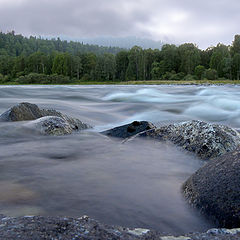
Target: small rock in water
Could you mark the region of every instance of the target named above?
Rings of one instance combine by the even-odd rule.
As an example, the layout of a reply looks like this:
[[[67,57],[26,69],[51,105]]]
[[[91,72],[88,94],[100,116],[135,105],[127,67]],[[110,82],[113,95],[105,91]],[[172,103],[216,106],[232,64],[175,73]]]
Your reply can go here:
[[[24,126],[27,127],[29,127],[40,132],[41,134],[46,135],[56,135],[54,136],[70,134],[73,132],[73,129],[69,123],[63,119],[59,117],[53,116],[46,116],[48,117],[43,117],[25,124]]]
[[[234,152],[228,153],[209,162],[201,168],[195,173],[184,183],[183,188],[183,192],[189,203],[198,208],[202,212],[216,220],[220,225],[222,227],[232,228],[233,227],[240,227],[240,146]]]
[[[141,236],[148,233],[150,230],[148,229],[139,228],[136,228],[132,229],[128,229],[127,231],[131,234],[138,236]]]
[[[141,132],[151,129],[155,128],[155,127],[152,123],[145,121],[134,121],[132,123],[117,127],[106,131],[102,132],[102,134],[113,137],[123,138],[127,138],[135,135]]]
[[[0,121],[19,121],[34,120],[43,116],[41,111],[36,104],[33,104],[25,102],[16,105],[12,107],[2,114],[0,116]]]
[[[78,119],[70,117],[55,110],[42,109],[41,111],[43,116],[54,116],[62,118],[65,121],[70,125],[73,130],[82,130],[92,128],[91,126],[82,122]]]
[[[173,124],[161,127],[157,129],[156,128],[139,134],[135,137],[148,137],[159,140],[166,140],[170,141],[179,146],[189,151],[197,154],[200,158],[205,160],[214,158],[222,155],[226,153],[234,150],[240,143],[240,134],[235,130],[231,128],[226,126],[208,123],[202,121],[194,120],[181,123]]]

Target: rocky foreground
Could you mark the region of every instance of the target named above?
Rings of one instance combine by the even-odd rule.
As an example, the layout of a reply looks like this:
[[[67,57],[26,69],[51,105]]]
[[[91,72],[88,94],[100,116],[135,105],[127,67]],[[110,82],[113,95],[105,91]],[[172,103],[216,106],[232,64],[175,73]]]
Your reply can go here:
[[[174,236],[160,233],[151,230],[138,228],[132,229],[115,226],[109,226],[98,222],[86,216],[77,219],[71,218],[38,217],[34,216],[28,216],[15,218],[11,218],[2,216],[0,219],[0,239],[10,240],[15,239],[19,239],[26,240],[31,239],[38,240],[42,239],[51,240],[59,239],[74,240],[99,240],[103,239],[120,240],[193,240],[234,240],[240,239],[240,229],[211,229],[205,233],[191,233],[184,236]]]
[[[37,217],[20,217],[18,218],[0,217],[0,239],[151,239],[174,240],[240,239],[240,136],[239,132],[229,127],[195,120],[176,124],[172,124],[158,128],[151,123],[144,121],[135,121],[131,123],[102,132],[102,134],[112,137],[123,139],[123,143],[127,144],[128,141],[133,141],[137,138],[148,138],[157,141],[167,141],[180,147],[185,151],[191,152],[203,160],[208,160],[205,165],[196,172],[183,184],[182,191],[187,200],[192,206],[197,208],[204,214],[211,218],[222,227],[231,228],[231,230],[227,229],[212,229],[204,233],[191,233],[184,236],[173,237],[147,229],[132,229],[105,225],[87,217],[75,219],[71,218]],[[82,122],[78,119],[70,117],[54,110],[39,109],[37,105],[28,103],[21,103],[9,109],[0,116],[0,121],[6,121],[10,122],[19,121],[23,122],[22,127],[36,130],[39,133],[45,135],[63,135],[90,128],[90,126]]]

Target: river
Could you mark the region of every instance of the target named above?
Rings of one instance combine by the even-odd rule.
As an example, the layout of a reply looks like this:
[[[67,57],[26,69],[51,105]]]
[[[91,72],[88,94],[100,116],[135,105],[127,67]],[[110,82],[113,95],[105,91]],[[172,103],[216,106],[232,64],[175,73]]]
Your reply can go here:
[[[81,120],[93,126],[93,129],[62,137],[40,136],[27,132],[21,128],[21,123],[0,123],[0,213],[11,216],[32,215],[44,215],[77,217],[87,215],[95,219],[108,224],[156,229],[163,232],[180,234],[195,231],[204,231],[216,225],[202,216],[188,205],[181,194],[181,184],[204,163],[193,155],[182,150],[170,144],[143,140],[138,140],[123,144],[120,141],[103,136],[98,132],[136,120],[148,120],[158,126],[170,123],[196,119],[223,124],[236,128],[240,128],[240,86],[114,86],[102,85],[100,86],[0,86],[0,109],[1,113],[17,103],[24,102],[34,103],[43,108],[55,109]]]

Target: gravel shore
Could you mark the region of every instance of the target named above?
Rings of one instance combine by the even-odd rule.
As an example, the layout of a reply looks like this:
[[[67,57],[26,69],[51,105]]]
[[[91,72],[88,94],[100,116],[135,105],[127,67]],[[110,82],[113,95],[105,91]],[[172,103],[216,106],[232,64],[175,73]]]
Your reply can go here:
[[[230,230],[224,229],[212,229],[204,233],[191,233],[184,236],[172,236],[151,230],[138,228],[132,229],[116,226],[111,226],[103,224],[86,216],[78,218],[48,217],[34,216],[12,217],[0,216],[0,239],[8,240],[17,239],[29,240],[30,239],[38,240],[43,239],[56,240],[60,239],[67,240],[76,240],[80,239],[85,240],[99,240],[103,239],[120,240],[149,240],[153,239],[166,240],[216,240],[235,240],[240,239],[240,229],[234,229]]]

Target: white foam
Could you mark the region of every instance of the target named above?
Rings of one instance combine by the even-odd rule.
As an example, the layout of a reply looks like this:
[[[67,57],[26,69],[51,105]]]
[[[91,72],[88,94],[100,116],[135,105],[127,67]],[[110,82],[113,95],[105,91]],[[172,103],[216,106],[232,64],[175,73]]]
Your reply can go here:
[[[206,96],[221,95],[229,95],[229,93],[226,93],[228,92],[222,90],[219,88],[214,88],[208,87],[210,88],[206,88],[200,91],[197,95],[202,96]]]
[[[237,99],[235,100],[228,98],[224,97],[226,98],[216,98],[212,99],[211,103],[215,106],[221,109],[223,109],[229,111],[233,111],[240,110],[240,100]]]
[[[208,103],[204,103],[202,104],[193,106],[184,111],[184,115],[185,114],[192,117],[199,118],[203,120],[212,121],[223,121],[232,118],[236,117],[239,113],[237,112],[230,112],[220,108],[216,107],[215,106]]]
[[[135,92],[117,92],[109,94],[104,97],[103,96],[103,100],[108,101],[129,102],[137,102],[156,103],[170,103],[186,101],[190,100],[190,97],[177,94],[170,94],[162,92],[162,91],[150,88],[145,88],[143,89],[138,90]]]

